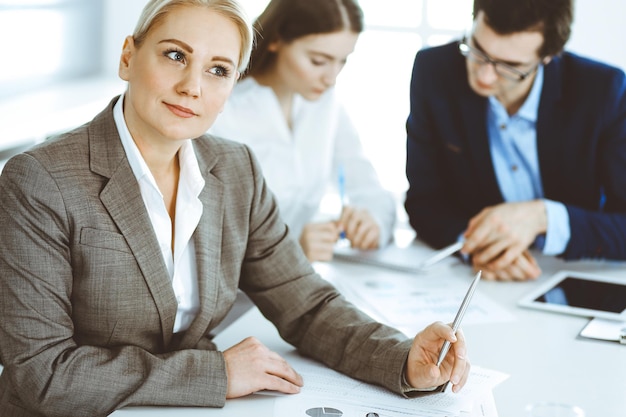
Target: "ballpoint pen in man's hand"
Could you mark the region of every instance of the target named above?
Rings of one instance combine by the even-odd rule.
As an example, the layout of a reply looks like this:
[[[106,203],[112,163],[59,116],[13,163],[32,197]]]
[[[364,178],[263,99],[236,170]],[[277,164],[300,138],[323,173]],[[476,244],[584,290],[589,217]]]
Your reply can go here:
[[[431,257],[425,260],[419,265],[420,269],[424,269],[430,267],[435,264],[448,257],[459,251],[463,247],[464,241],[459,241],[435,252]]]
[[[452,325],[453,331],[455,335],[459,328],[464,315],[468,307],[476,288],[477,284],[480,279],[482,271],[479,271],[476,275],[469,288],[457,313]],[[446,356],[450,347],[450,342],[446,340],[443,345],[440,351],[436,365],[439,367],[442,362]]]

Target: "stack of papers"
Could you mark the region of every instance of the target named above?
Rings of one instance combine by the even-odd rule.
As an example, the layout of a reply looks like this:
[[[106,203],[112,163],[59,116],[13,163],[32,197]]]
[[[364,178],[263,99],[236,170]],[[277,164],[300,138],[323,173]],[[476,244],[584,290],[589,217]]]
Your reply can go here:
[[[338,279],[331,281],[346,298],[372,317],[401,331],[411,338],[428,325],[436,321],[452,322],[466,293],[472,274],[468,271],[467,281],[460,281],[457,277],[450,279],[449,270],[443,269],[440,274],[430,273],[428,277],[409,275],[394,274],[381,270],[360,276],[355,274],[348,279]],[[485,295],[477,292],[464,317],[463,326],[468,325],[501,322],[513,322],[515,318],[512,313]]]
[[[370,413],[376,413],[379,417],[396,416],[444,417],[497,416],[491,395],[491,389],[507,378],[507,374],[473,366],[467,384],[459,393],[454,393],[449,389],[442,393],[438,393],[417,398],[407,399],[384,388],[359,381],[332,370],[312,360],[302,357],[295,350],[283,354],[285,358],[304,378],[304,387],[299,395],[281,395],[276,398],[274,417],[311,416],[340,416],[344,417],[355,416],[363,417]]]

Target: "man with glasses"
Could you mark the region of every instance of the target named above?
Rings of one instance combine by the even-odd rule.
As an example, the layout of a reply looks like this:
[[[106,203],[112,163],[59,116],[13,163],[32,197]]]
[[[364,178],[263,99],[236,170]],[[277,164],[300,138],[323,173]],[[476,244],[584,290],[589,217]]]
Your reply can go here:
[[[573,12],[572,0],[474,0],[474,28],[462,41],[420,51],[416,56],[410,89],[411,111],[407,121],[407,176],[409,183],[405,204],[409,219],[419,238],[438,248],[465,238],[462,252],[487,279],[520,280],[537,278],[541,272],[529,248],[568,259],[591,258],[626,259],[626,80],[622,70],[563,51],[563,47],[569,38]]]

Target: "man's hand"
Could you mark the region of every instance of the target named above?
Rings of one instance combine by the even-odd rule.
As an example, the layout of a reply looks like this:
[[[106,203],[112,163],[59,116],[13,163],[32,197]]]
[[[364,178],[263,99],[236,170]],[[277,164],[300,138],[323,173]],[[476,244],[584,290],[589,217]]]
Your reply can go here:
[[[468,228],[464,234],[465,240],[461,253],[472,255],[473,263],[491,271],[498,272],[510,267],[527,269],[528,265],[513,265],[520,257],[523,252],[529,248],[539,234],[545,233],[547,226],[547,218],[545,206],[542,200],[512,203],[505,203],[485,208],[469,222]]]
[[[489,280],[512,281],[512,280],[519,281],[536,279],[540,276],[541,272],[537,262],[527,249],[515,260],[507,267],[497,270],[492,270],[488,265],[479,265],[473,258],[472,260],[474,271],[482,270],[482,279]]]
[[[302,377],[280,356],[269,349],[253,337],[249,337],[236,345],[226,350],[223,354],[225,359],[228,384],[226,399],[241,397],[262,390],[271,390],[289,394],[298,393],[303,385]]]
[[[450,380],[453,385],[453,392],[458,392],[465,384],[469,375],[470,364],[467,358],[465,340],[462,331],[458,330],[456,336],[450,326],[439,321],[428,326],[415,337],[408,356],[406,371],[406,380],[413,388],[425,389],[439,386]],[[450,350],[438,368],[436,365],[440,349],[446,339],[451,342]]]
[[[341,216],[338,222],[340,229],[344,231],[347,239],[351,241],[351,247],[358,249],[365,250],[375,249],[379,247],[380,233],[380,227],[368,211],[364,209],[359,209],[348,206],[344,206]]]

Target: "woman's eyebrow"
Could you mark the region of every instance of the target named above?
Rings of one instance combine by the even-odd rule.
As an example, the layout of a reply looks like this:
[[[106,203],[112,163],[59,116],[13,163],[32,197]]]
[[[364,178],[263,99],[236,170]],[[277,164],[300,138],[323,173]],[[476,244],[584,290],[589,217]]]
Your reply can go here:
[[[187,52],[192,54],[195,50],[188,44],[182,41],[175,39],[165,39],[160,41],[159,40],[159,44],[164,43],[173,43],[177,45]],[[227,57],[221,56],[215,56],[211,58],[216,61],[221,61],[229,64],[235,67],[236,65],[233,60]]]
[[[212,59],[215,61],[219,61],[224,62],[234,67],[236,67],[237,66],[233,60],[227,57],[221,56],[214,56]]]
[[[184,42],[176,39],[165,39],[160,41],[159,40],[159,44],[164,43],[173,43],[179,46],[183,49],[192,54],[194,50],[191,46]]]

